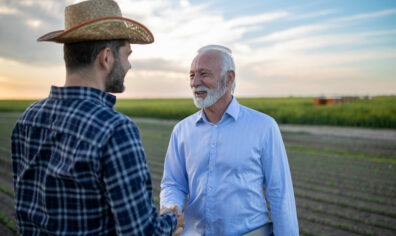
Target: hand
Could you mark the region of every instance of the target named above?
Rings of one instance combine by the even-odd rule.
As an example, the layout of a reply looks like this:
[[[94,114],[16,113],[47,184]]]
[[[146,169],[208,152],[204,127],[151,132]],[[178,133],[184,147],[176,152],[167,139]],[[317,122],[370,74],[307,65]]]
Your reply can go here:
[[[185,223],[184,214],[179,209],[177,205],[172,205],[170,208],[171,211],[176,215],[177,219],[177,224],[174,234],[173,232],[173,236],[180,236],[184,228]]]
[[[180,212],[180,211],[177,205],[173,205],[169,208],[161,208],[160,210],[160,214],[166,213],[167,212],[171,212],[175,214],[177,218],[177,225],[175,230],[173,234],[173,236],[180,236],[184,228],[185,221],[184,218],[184,213]]]

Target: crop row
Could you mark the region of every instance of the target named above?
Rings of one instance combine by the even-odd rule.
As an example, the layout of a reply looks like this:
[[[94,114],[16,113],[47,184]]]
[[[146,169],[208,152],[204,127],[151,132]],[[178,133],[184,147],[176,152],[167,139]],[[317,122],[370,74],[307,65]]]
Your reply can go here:
[[[379,163],[396,164],[396,156],[390,156],[385,153],[366,153],[362,152],[350,151],[342,149],[327,149],[317,148],[302,146],[296,146],[286,145],[287,151],[291,151],[297,153],[301,153],[313,155],[318,155],[322,157],[326,157],[337,158],[345,160],[351,159],[354,160],[361,160]]]
[[[357,222],[376,227],[380,227],[386,229],[392,230],[396,230],[396,226],[386,222],[374,220],[366,219],[359,218],[357,215],[353,216],[348,212],[338,210],[334,210],[325,208],[322,207],[324,206],[313,206],[309,204],[305,203],[302,204],[298,206],[300,207],[311,211],[323,214],[327,216],[331,215],[340,218]]]
[[[396,207],[396,203],[393,201],[386,201],[386,200],[375,197],[362,194],[359,194],[351,192],[347,192],[344,190],[334,189],[330,189],[327,187],[312,185],[308,185],[300,182],[294,181],[292,186],[307,190],[312,191],[331,194],[336,195],[343,197],[347,197],[353,199],[374,203]]]
[[[382,186],[380,185],[387,186],[388,191],[396,191],[396,182],[394,181],[396,177],[395,173],[388,177],[372,177],[368,176],[368,178],[364,173],[370,170],[362,169],[360,170],[360,174],[351,173],[347,170],[343,171],[336,171],[331,168],[325,168],[320,165],[326,165],[326,163],[321,163],[323,164],[315,166],[307,165],[302,166],[300,165],[296,165],[293,161],[293,166],[292,171],[300,172],[304,172],[313,176],[325,176],[333,178],[338,178],[348,182],[359,183],[363,182],[367,185],[376,186]]]
[[[331,162],[333,167],[337,170],[342,170],[346,168],[346,164],[352,165],[347,167],[352,170],[356,170],[360,168],[366,168],[374,164],[379,167],[386,167],[392,164],[391,162],[396,159],[394,155],[387,153],[369,153],[362,155],[356,154],[356,152],[342,149],[334,149],[314,147],[310,147],[306,145],[301,144],[300,146],[296,145],[291,145],[286,142],[286,148],[288,153],[292,153],[296,160],[305,163],[308,158],[310,162],[304,164],[316,164],[326,162]],[[371,174],[383,174],[374,172]],[[379,158],[383,161],[378,161]]]
[[[308,183],[312,183],[316,184],[345,189],[363,191],[361,192],[366,192],[374,194],[381,196],[391,197],[395,197],[395,193],[394,190],[390,189],[386,186],[381,186],[369,185],[368,183],[362,182],[361,183],[352,181],[342,180],[325,176],[315,176],[308,173],[308,174],[303,171],[296,170],[292,170],[293,179],[298,178]]]
[[[18,230],[17,229],[16,222],[15,224],[14,220],[10,219],[5,213],[0,210],[0,223],[2,224],[11,230],[15,233],[17,233]]]
[[[313,222],[313,223],[327,225],[332,227],[337,228],[355,233],[362,235],[371,236],[375,235],[374,234],[371,230],[368,230],[362,229],[356,226],[340,221],[336,221],[324,218],[321,218],[310,215],[306,215],[304,214],[300,216],[298,216],[302,219],[304,219]]]
[[[377,164],[373,163],[360,167],[356,166],[352,163],[344,162],[344,167],[338,167],[334,164],[335,160],[332,161],[328,160],[317,160],[324,157],[315,156],[317,157],[303,158],[305,161],[297,160],[303,157],[293,155],[289,159],[292,170],[306,170],[312,173],[320,175],[326,173],[325,175],[339,176],[344,178],[344,177],[352,181],[359,181],[376,182],[396,186],[395,182],[391,180],[396,178],[396,173],[393,169],[391,164],[389,168],[388,166],[378,166]],[[375,172],[384,172],[380,174],[375,174]]]
[[[331,199],[327,197],[311,195],[299,191],[295,191],[295,196],[307,199],[316,201],[321,202],[337,205],[343,207],[347,207],[353,209],[362,211],[391,217],[396,218],[396,212],[387,209],[381,208],[376,208],[366,205],[358,205],[354,203],[342,200],[336,199]]]
[[[320,165],[327,165],[331,165],[331,163],[323,163],[319,165],[299,165],[294,162],[293,163],[292,171],[303,172],[315,176],[326,176],[334,178],[340,178],[343,180],[350,182],[355,182],[361,183],[363,182],[369,185],[376,186],[380,185],[386,186],[389,191],[396,191],[396,184],[394,180],[396,180],[396,174],[391,174],[388,176],[379,176],[373,177],[367,174],[365,174],[371,170],[361,168],[360,173],[356,173],[356,171],[349,171],[348,167],[343,171],[338,171],[334,170],[330,167],[323,167]],[[372,168],[375,169],[374,165]]]

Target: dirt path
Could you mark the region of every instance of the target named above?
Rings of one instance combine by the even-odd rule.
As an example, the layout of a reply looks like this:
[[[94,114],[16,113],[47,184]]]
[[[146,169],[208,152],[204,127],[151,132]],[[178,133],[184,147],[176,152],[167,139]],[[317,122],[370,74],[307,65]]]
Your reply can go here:
[[[362,138],[375,140],[392,141],[396,142],[396,129],[380,129],[364,128],[350,127],[328,126],[301,125],[294,125],[284,124],[280,126],[280,130],[288,132],[307,132],[311,134],[317,135],[321,135],[336,136],[350,138]]]
[[[396,142],[396,129],[379,129],[367,128],[351,127],[329,126],[303,125],[279,124],[281,130],[287,132],[304,132],[316,135],[335,136],[349,138],[359,138],[370,139],[380,141],[380,140],[387,141],[391,141]],[[170,125],[174,125],[179,121],[173,120],[167,120],[148,118],[132,118],[135,122],[156,123],[166,124]]]

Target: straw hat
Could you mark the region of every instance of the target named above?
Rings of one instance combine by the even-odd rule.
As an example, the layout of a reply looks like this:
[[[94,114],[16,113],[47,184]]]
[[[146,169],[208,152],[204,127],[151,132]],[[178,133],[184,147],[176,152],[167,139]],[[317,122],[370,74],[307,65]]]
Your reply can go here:
[[[154,40],[152,33],[143,25],[136,21],[122,17],[121,11],[117,3],[112,0],[89,0],[77,4],[71,5],[65,8],[65,30],[60,30],[48,33],[37,39],[37,41],[50,41],[60,43],[69,43],[86,41],[99,40],[124,39],[128,40],[134,44],[148,44],[153,42]]]

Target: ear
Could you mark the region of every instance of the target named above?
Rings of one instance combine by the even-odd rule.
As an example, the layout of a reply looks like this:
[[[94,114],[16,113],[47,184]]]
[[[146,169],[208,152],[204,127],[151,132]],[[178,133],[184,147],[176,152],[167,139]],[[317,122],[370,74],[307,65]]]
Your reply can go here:
[[[98,55],[97,57],[99,64],[101,70],[110,71],[113,65],[114,61],[114,56],[110,48],[104,48],[106,49],[101,50]]]
[[[230,89],[235,79],[235,72],[231,70],[229,71],[227,71],[226,79],[227,87],[230,87]]]

